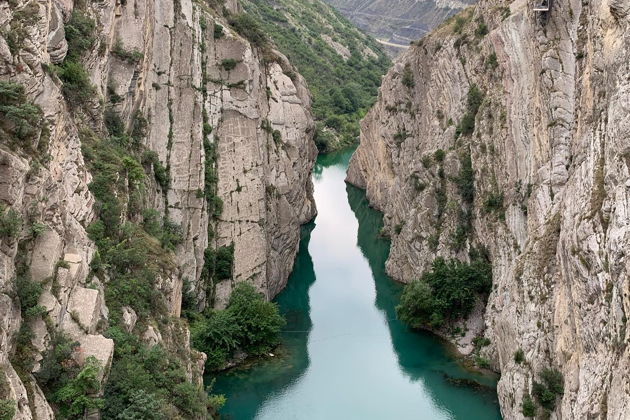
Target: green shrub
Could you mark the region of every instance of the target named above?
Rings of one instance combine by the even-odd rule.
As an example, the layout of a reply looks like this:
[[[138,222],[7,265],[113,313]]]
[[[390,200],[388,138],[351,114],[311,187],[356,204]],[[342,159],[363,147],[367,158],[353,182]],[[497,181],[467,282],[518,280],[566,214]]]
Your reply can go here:
[[[285,323],[284,319],[280,316],[277,305],[271,302],[267,302],[261,294],[250,283],[239,283],[232,292],[228,303],[227,310],[233,314],[236,322],[240,327],[239,342],[246,352],[257,355],[266,353],[272,348],[279,343],[279,334],[280,330]]]
[[[0,399],[0,420],[12,420],[16,413],[16,405],[15,401],[10,400]]]
[[[440,149],[439,149],[435,151],[433,156],[436,162],[440,162],[440,163],[444,161],[446,154],[444,150]]]
[[[239,283],[232,292],[226,309],[221,311],[211,311],[205,316],[197,316],[192,323],[191,330],[194,346],[208,355],[207,366],[208,370],[216,370],[221,368],[233,355],[236,350],[240,349],[250,355],[255,356],[265,354],[278,344],[280,330],[285,323],[275,303],[265,301],[264,297],[251,285],[247,283]]]
[[[0,239],[6,239],[11,240],[16,239],[20,232],[22,227],[22,219],[20,215],[10,207],[8,210],[0,203]]]
[[[488,27],[485,23],[481,17],[478,22],[478,26],[475,30],[475,36],[479,38],[483,38],[484,36],[488,34]]]
[[[524,353],[522,349],[518,349],[514,354],[514,360],[517,364],[521,364],[525,361],[525,357]]]
[[[453,26],[453,32],[457,33],[457,34],[461,33],[467,21],[464,17],[460,16],[457,16],[454,21]]]
[[[31,146],[30,142],[36,139],[40,132],[42,125],[41,119],[42,115],[41,109],[28,100],[26,96],[24,87],[20,84],[6,81],[0,81],[0,140],[7,142],[13,142],[18,141],[21,146]]]
[[[223,37],[224,35],[224,29],[222,25],[218,24],[215,23],[213,29],[213,34],[215,39],[219,39]]]
[[[117,327],[108,329],[106,335],[114,340],[115,344],[114,358],[104,394],[104,403],[102,413],[104,419],[124,419],[129,420],[146,419],[164,420],[168,417],[164,414],[166,405],[171,405],[181,412],[184,418],[206,418],[207,414],[206,410],[209,400],[203,389],[189,383],[186,370],[179,360],[169,353],[160,344],[148,347],[137,337]]]
[[[85,52],[90,50],[94,46],[96,39],[94,35],[96,27],[95,22],[87,15],[82,11],[75,8],[72,13],[70,21],[64,26],[66,38],[68,45],[68,52],[66,58],[69,61],[78,61]]]
[[[96,91],[90,80],[88,73],[80,62],[70,60],[66,60],[62,65],[56,67],[57,74],[63,83],[63,93],[70,105],[75,106],[82,104],[92,99],[95,95]]]
[[[329,129],[328,131],[323,123],[317,123],[316,129],[314,137],[314,141],[319,152],[326,152],[330,150],[330,146],[334,143],[335,137]]]
[[[177,246],[182,243],[183,239],[183,231],[180,225],[173,222],[167,218],[164,218],[162,231],[159,237],[162,247],[166,249],[174,251]]]
[[[136,64],[141,61],[144,57],[143,53],[135,49],[131,51],[125,49],[121,39],[118,39],[114,44],[111,50],[112,54],[117,57],[121,60],[126,62],[130,64]]]
[[[405,129],[401,129],[403,130],[400,130],[395,134],[393,138],[396,144],[400,144],[406,140],[406,138],[410,137],[410,135]]]
[[[521,406],[521,411],[524,417],[526,417],[530,418],[535,417],[536,413],[536,407],[534,402],[531,398],[530,396],[525,396],[523,399]]]
[[[493,51],[487,58],[485,62],[485,66],[487,69],[494,70],[499,66],[496,53]]]
[[[67,336],[61,332],[54,332],[47,351],[43,355],[40,369],[35,375],[40,385],[46,394],[51,396],[71,381],[79,372],[79,367],[73,357],[74,352],[78,348],[79,343],[72,340]]]
[[[485,358],[480,356],[476,356],[475,359],[475,364],[479,367],[484,369],[488,369],[490,366],[490,362],[489,360]]]
[[[280,131],[278,130],[274,130],[272,133],[272,138],[275,143],[279,143],[282,142],[282,135]]]
[[[562,375],[557,369],[544,368],[540,374],[541,382],[534,381],[532,392],[539,404],[544,408],[551,411],[555,408],[557,397],[564,393],[564,380]]]
[[[488,338],[479,336],[473,339],[473,343],[475,350],[478,350],[491,344],[491,342]]]
[[[460,121],[456,129],[456,138],[462,135],[468,135],[472,134],[475,128],[475,120],[479,109],[483,101],[484,95],[477,86],[473,84],[469,89],[467,96],[467,110],[466,112]]]
[[[436,258],[433,263],[431,271],[425,272],[421,278],[405,286],[399,304],[396,308],[398,318],[413,328],[440,328],[444,322],[466,317],[473,308],[478,295],[486,296],[489,292],[492,284],[492,270],[489,261],[483,258],[476,258],[470,263],[466,263],[456,260],[445,260],[441,258]]]
[[[229,17],[228,22],[234,29],[235,31],[248,40],[256,47],[261,48],[266,48],[269,44],[269,40],[264,31],[256,20],[248,14],[243,13]]]
[[[102,369],[101,363],[94,357],[90,355],[87,359],[85,364],[76,376],[69,381],[53,395],[52,401],[58,405],[60,417],[70,419],[82,419],[87,411],[102,408],[103,404],[103,400],[96,397],[101,388],[99,378],[100,372]]]
[[[207,357],[206,365],[209,370],[213,371],[221,368],[231,356],[240,346],[239,338],[241,333],[241,327],[237,323],[235,316],[231,311],[224,310],[210,312],[205,319],[192,323],[191,328],[191,334],[194,347],[206,353]]]
[[[29,273],[20,273],[16,279],[16,286],[17,292],[20,302],[22,313],[25,319],[30,319],[42,314],[42,307],[38,305],[39,298],[43,292],[43,288],[41,284],[32,280],[28,274]]]
[[[162,413],[162,402],[153,394],[147,393],[144,389],[130,392],[127,405],[116,417],[117,420],[166,420],[166,415]]]
[[[220,65],[224,70],[229,71],[233,70],[237,65],[239,61],[229,58],[231,59],[223,59],[220,64]]]
[[[488,195],[483,204],[483,209],[485,213],[495,212],[498,213],[504,213],[504,196],[503,192],[493,192]]]
[[[469,205],[473,205],[475,189],[474,184],[474,172],[470,152],[467,152],[460,155],[460,170],[456,181],[459,193],[465,203]]]
[[[151,165],[153,170],[154,177],[158,185],[165,191],[169,188],[170,184],[170,174],[168,168],[163,165],[159,159],[158,154],[154,151],[148,150],[144,152],[142,159],[142,163],[145,165]]]
[[[36,238],[49,229],[49,227],[45,224],[37,222],[35,222],[31,225],[30,229],[30,233],[33,238]]]
[[[121,117],[119,113],[112,108],[107,108],[104,113],[104,123],[106,128],[109,135],[115,137],[121,137],[125,136],[125,126]]]

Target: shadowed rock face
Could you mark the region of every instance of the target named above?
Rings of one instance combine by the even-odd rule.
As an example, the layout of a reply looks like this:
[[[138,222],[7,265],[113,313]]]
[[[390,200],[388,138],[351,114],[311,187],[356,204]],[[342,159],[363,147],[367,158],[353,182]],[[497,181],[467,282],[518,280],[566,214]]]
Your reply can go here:
[[[362,123],[361,143],[351,163],[347,180],[365,189],[371,204],[385,212],[385,224],[392,236],[392,251],[386,266],[389,274],[405,283],[420,276],[437,256],[467,259],[470,247],[487,246],[493,263],[494,285],[485,312],[485,335],[493,344],[481,351],[502,374],[498,389],[504,418],[521,419],[521,402],[544,367],[555,367],[563,373],[565,389],[551,418],[626,418],[630,408],[630,330],[627,326],[630,301],[626,252],[630,244],[630,226],[628,215],[630,108],[630,83],[627,78],[630,47],[627,2],[603,0],[585,4],[579,1],[555,2],[549,15],[534,14],[530,2],[516,1],[508,6],[489,0],[462,14],[463,22],[451,20],[406,52],[384,80],[379,99]],[[466,205],[457,182],[462,178],[462,163],[469,153],[474,175],[474,201]],[[470,127],[468,96],[475,84],[483,99]],[[526,363],[516,364],[513,353],[523,349]],[[435,158],[438,148],[447,152],[440,163]],[[472,218],[461,217],[468,210]]]
[[[324,0],[336,8],[359,27],[376,38],[393,45],[384,44],[390,53],[397,55],[410,45],[409,43],[421,38],[446,19],[474,2],[474,0]]]
[[[165,190],[151,178],[147,190],[149,204],[182,228],[183,240],[174,251],[172,272],[155,281],[168,304],[169,315],[179,317],[184,280],[200,299],[200,306],[207,305],[205,287],[200,281],[205,249],[234,244],[233,280],[218,284],[215,304],[219,306],[228,298],[234,282],[251,281],[270,299],[284,287],[298,249],[299,226],[315,216],[310,173],[316,157],[309,95],[305,82],[282,55],[271,50],[264,53],[233,31],[218,12],[190,0],[150,0],[89,2],[84,13],[96,22],[95,44],[82,61],[97,92],[87,111],[74,113],[61,92],[61,83],[46,66],[63,61],[68,49],[64,28],[72,15],[73,1],[37,1],[17,1],[0,6],[0,24],[29,18],[18,52],[0,35],[0,80],[23,84],[28,98],[41,108],[49,131],[47,143],[48,160],[0,142],[0,203],[13,210],[26,222],[16,238],[1,240],[0,253],[0,364],[9,386],[9,399],[17,400],[17,419],[52,419],[52,412],[36,383],[31,381],[29,394],[7,358],[15,349],[14,337],[23,321],[15,294],[16,261],[25,261],[32,279],[45,287],[39,303],[44,306],[53,324],[36,323],[34,343],[41,354],[48,346],[52,328],[62,330],[81,344],[79,362],[90,356],[98,357],[107,371],[113,352],[113,341],[101,335],[109,317],[104,293],[108,280],[91,276],[89,266],[96,249],[85,230],[95,219],[95,201],[88,188],[92,178],[83,159],[78,129],[85,124],[102,131],[102,99],[119,113],[127,129],[140,114],[148,123],[143,146],[156,153],[163,166],[169,168],[170,182]],[[123,308],[123,326],[140,334],[149,345],[160,343],[180,356],[191,381],[200,385],[204,357],[190,348],[187,328],[180,323],[163,322],[138,332],[138,317],[131,308]],[[222,216],[210,218],[204,191],[207,165],[204,146],[204,117],[213,130],[210,139],[216,146],[217,195],[224,203]],[[34,220],[46,227],[37,237],[28,233]],[[233,13],[240,12],[237,1],[228,1],[225,6]],[[229,72],[223,62],[232,58],[237,64]],[[132,61],[113,49],[135,53]],[[223,26],[222,35],[215,38],[214,24]],[[209,226],[214,233],[209,242]]]

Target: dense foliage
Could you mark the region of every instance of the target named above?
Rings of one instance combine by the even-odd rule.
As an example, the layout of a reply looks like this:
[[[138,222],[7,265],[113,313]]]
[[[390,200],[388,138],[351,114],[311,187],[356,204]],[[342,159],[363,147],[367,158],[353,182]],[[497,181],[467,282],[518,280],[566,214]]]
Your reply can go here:
[[[0,420],[11,420],[14,418],[16,411],[16,405],[15,401],[10,400],[0,399]]]
[[[248,17],[232,18],[231,23],[239,32],[248,34],[248,38],[258,45],[263,34],[268,34],[279,50],[287,56],[306,80],[313,97],[313,113],[318,122],[315,140],[320,151],[328,151],[338,141],[342,145],[354,143],[359,135],[359,121],[375,100],[380,82],[390,63],[376,42],[361,32],[329,6],[320,1],[308,2],[293,0],[281,0],[276,2],[243,0],[246,12],[262,24],[262,29],[254,30],[256,24]],[[322,36],[327,36],[348,48],[350,56],[345,60]]]
[[[238,349],[249,355],[256,356],[266,354],[279,343],[279,333],[285,322],[279,312],[276,304],[265,300],[263,296],[251,285],[247,283],[239,283],[232,292],[226,310],[211,311],[207,314],[198,316],[192,321],[191,330],[195,347],[205,352],[208,356],[207,363],[208,370],[216,370],[222,368]]]
[[[533,400],[529,396],[525,396],[522,402],[521,407],[521,411],[524,417],[529,417],[527,418],[535,417],[536,411],[536,406]]]
[[[564,392],[564,379],[562,374],[558,370],[549,368],[544,368],[540,373],[541,382],[534,381],[532,392],[539,404],[546,410],[552,410],[555,408],[557,397],[562,395]]]
[[[95,95],[95,89],[91,83],[87,72],[81,62],[82,56],[86,53],[94,46],[96,39],[95,32],[96,24],[87,14],[79,9],[74,9],[70,20],[65,27],[66,34],[66,38],[68,42],[68,53],[63,63],[55,68],[57,74],[63,83],[63,92],[71,105],[76,106],[88,101],[92,99]]]
[[[179,360],[160,345],[149,347],[136,336],[114,326],[106,332],[116,343],[114,359],[108,381],[105,389],[103,415],[104,419],[128,420],[137,419],[163,419],[174,418],[170,405],[176,407],[187,418],[197,418],[205,415],[208,403],[208,398],[203,388],[188,382],[186,370]]]
[[[400,302],[396,309],[399,319],[415,328],[439,328],[446,322],[465,317],[471,312],[478,297],[489,294],[492,283],[492,268],[487,258],[477,257],[470,263],[465,263],[458,260],[446,260],[442,258],[436,258],[430,271],[425,272],[421,278],[407,285],[402,294]]]
[[[0,81],[0,141],[4,144],[11,146],[20,146],[26,150],[30,150],[38,136],[42,127],[42,114],[41,109],[26,98],[25,90],[23,86],[19,84],[7,81]]]
[[[56,416],[61,419],[79,419],[84,417],[86,411],[101,408],[104,401],[98,396],[101,387],[99,378],[102,372],[102,365],[95,357],[88,357],[81,367],[74,357],[79,345],[60,332],[54,332],[47,351],[43,355],[40,369],[35,375],[40,386],[55,409]]]

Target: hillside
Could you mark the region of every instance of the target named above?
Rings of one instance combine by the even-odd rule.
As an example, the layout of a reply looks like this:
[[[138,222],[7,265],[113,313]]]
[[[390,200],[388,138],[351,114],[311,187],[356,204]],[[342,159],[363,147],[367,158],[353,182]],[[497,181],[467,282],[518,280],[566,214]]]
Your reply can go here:
[[[473,0],[324,0],[333,6],[360,28],[383,42],[384,47],[394,56],[400,53],[409,46],[409,43],[421,38],[449,17],[475,2]]]
[[[380,46],[370,37],[364,34],[331,7],[320,0],[306,1],[295,0],[257,1],[243,0],[242,4],[246,12],[260,21],[265,33],[271,38],[279,50],[285,54],[306,80],[313,98],[312,110],[318,124],[315,139],[319,151],[329,151],[357,142],[359,133],[359,121],[374,102],[382,76],[387,70],[390,63]]]

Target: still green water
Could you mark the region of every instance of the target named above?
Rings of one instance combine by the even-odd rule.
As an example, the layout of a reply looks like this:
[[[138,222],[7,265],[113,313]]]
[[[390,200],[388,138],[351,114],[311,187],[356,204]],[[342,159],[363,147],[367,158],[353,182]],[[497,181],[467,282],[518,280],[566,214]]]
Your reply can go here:
[[[213,393],[224,394],[228,400],[221,412],[223,419],[239,420],[254,419],[282,420],[295,419],[339,420],[422,419],[500,419],[494,380],[468,372],[458,365],[443,343],[431,335],[410,331],[396,319],[395,309],[402,287],[386,276],[384,267],[389,251],[389,242],[377,235],[382,225],[382,215],[369,207],[364,192],[343,183],[352,149],[320,157],[314,170],[315,198],[319,213],[315,221],[304,228],[294,271],[285,290],[275,299],[288,322],[283,335],[283,356],[263,361],[248,369],[232,370],[217,377]],[[455,386],[446,377],[473,379],[488,386],[480,390]]]

